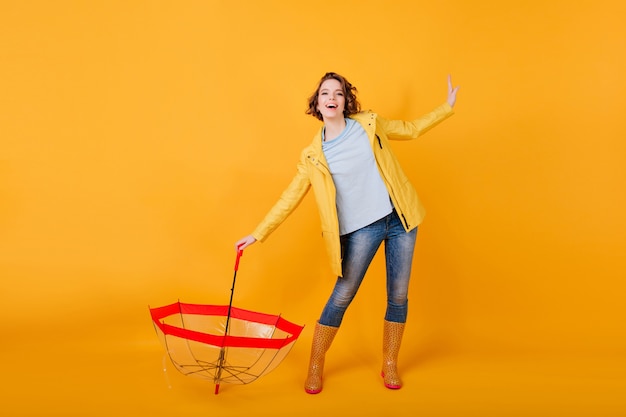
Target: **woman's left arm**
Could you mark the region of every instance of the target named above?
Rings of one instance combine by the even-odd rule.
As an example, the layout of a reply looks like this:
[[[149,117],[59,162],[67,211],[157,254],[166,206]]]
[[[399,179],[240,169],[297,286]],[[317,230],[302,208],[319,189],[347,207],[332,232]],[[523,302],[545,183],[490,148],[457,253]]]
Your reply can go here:
[[[420,136],[449,117],[454,113],[453,108],[456,102],[456,97],[459,87],[453,87],[450,74],[448,77],[448,92],[446,102],[437,107],[430,112],[416,119],[411,121],[391,120],[387,120],[379,116],[377,118],[377,122],[387,135],[389,139],[396,140],[407,140],[414,139]]]
[[[453,108],[456,102],[456,95],[459,88],[459,86],[453,87],[451,80],[451,76],[449,73],[448,78],[448,93],[447,100],[448,104]]]

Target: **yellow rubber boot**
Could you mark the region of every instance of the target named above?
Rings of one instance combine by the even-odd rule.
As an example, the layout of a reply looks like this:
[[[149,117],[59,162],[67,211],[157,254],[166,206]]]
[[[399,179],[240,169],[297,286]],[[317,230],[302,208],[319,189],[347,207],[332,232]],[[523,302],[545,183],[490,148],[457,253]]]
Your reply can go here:
[[[397,367],[397,360],[405,325],[404,323],[391,322],[386,320],[384,321],[383,338],[383,358],[382,375],[385,387],[392,389],[400,389],[402,386],[402,382],[398,374]]]
[[[310,394],[316,394],[322,391],[322,377],[325,358],[325,355],[331,344],[338,330],[338,327],[327,326],[319,324],[319,321],[315,326],[312,344],[311,353],[307,378],[305,382],[305,391]]]

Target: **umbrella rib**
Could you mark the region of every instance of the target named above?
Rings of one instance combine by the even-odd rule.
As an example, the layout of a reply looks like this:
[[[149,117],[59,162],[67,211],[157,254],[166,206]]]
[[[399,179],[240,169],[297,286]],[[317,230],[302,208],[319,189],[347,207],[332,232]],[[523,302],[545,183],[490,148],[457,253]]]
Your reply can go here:
[[[280,349],[277,349],[271,360],[267,361],[267,363],[264,367],[263,371],[258,374],[255,379],[259,378],[269,367],[270,365],[276,357],[277,356]],[[257,359],[248,369],[252,368],[254,366],[258,363],[259,363],[262,357],[266,354],[267,350],[268,349],[263,349],[263,352],[259,355]],[[268,338],[270,339],[274,336],[276,331],[276,327],[273,327],[271,333]]]
[[[238,381],[243,384],[248,383],[247,378],[245,379],[239,376],[242,374],[255,377],[253,380],[256,379],[257,375],[247,372],[251,368],[245,368],[245,370],[238,370],[235,373],[233,368],[238,368],[235,366],[230,366],[226,365],[221,369],[229,375],[225,377],[222,377],[222,381],[228,382],[229,379],[234,379]]]
[[[231,366],[227,369],[226,365],[222,366],[222,370],[227,370],[231,377],[239,381],[243,384],[249,383],[257,379],[266,371],[273,360],[273,358],[264,367],[263,371],[258,374],[258,375],[250,372],[240,371],[236,374],[229,370],[232,368],[236,368],[235,366]],[[245,367],[240,367],[243,368],[247,371],[253,368],[256,364],[260,362],[261,358],[264,356],[268,349],[263,349],[262,353],[258,355],[257,359],[249,366]],[[243,374],[248,375],[255,377],[251,380],[245,381],[237,375]],[[272,339],[276,331],[276,327],[273,327],[271,333],[267,339]],[[278,352],[278,350],[274,355],[274,359]],[[221,380],[225,380],[222,377]]]
[[[257,375],[257,379],[258,378],[264,374],[273,362],[274,360],[278,355],[279,350],[276,350],[274,354],[270,356],[272,356],[272,358],[268,361],[267,361],[266,365],[265,365],[263,370]]]
[[[201,372],[207,372],[210,376],[214,377],[214,375],[211,375],[209,371],[210,370],[203,366],[202,367],[201,363],[196,356],[191,348],[189,339],[183,339],[186,343],[187,348],[191,357],[201,369],[192,373],[197,374]],[[185,322],[183,315],[181,310],[181,314],[180,312],[182,327],[186,329]],[[195,365],[191,365],[189,366],[193,366]]]

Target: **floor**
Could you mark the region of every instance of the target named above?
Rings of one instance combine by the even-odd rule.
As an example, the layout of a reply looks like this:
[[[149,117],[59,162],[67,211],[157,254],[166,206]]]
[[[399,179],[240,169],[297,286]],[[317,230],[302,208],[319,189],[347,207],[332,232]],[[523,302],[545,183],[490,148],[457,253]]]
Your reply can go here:
[[[352,343],[335,343],[327,357],[324,391],[317,395],[307,395],[302,388],[311,334],[305,331],[286,359],[271,373],[248,385],[222,385],[219,394],[215,396],[213,383],[180,374],[171,364],[149,326],[133,333],[127,329],[116,335],[114,326],[97,334],[88,332],[65,335],[42,329],[38,338],[9,334],[1,349],[0,414],[7,417],[32,416],[244,416],[377,416],[381,415],[458,416],[565,416],[626,417],[626,357],[617,354],[596,356],[528,353],[508,354],[424,351],[401,352],[400,367],[405,387],[396,391],[385,389],[380,378],[377,350]]]

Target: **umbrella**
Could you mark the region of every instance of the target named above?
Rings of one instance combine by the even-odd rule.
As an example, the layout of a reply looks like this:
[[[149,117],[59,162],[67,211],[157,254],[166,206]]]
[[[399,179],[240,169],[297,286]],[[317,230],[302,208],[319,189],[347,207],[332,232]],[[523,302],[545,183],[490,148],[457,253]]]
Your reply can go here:
[[[150,308],[151,318],[158,336],[176,369],[185,375],[193,376],[214,381],[216,395],[219,391],[220,383],[247,384],[254,381],[277,367],[290,351],[301,332],[303,327],[286,320],[279,315],[272,315],[243,309],[232,306],[235,283],[242,250],[238,250],[236,259],[229,305],[215,305],[193,304],[178,302],[160,307]]]

